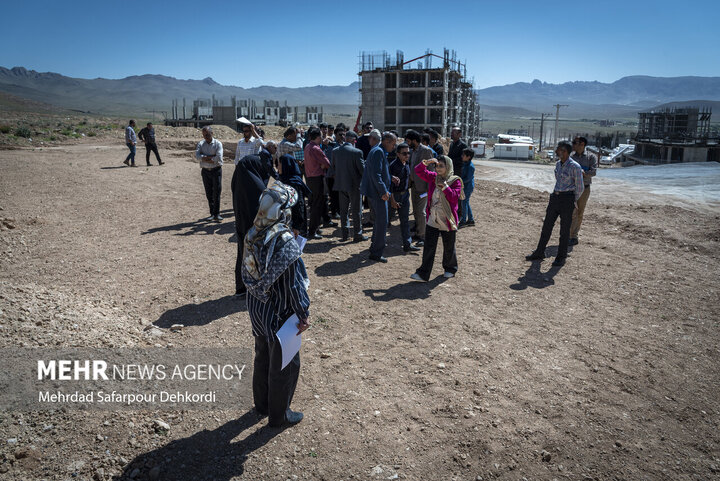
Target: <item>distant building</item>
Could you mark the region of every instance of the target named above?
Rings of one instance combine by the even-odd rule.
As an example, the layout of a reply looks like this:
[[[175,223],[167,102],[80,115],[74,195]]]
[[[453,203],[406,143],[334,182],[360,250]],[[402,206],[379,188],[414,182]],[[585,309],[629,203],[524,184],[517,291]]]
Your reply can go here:
[[[690,162],[720,161],[720,148],[718,136],[711,136],[710,128],[711,108],[683,107],[685,108],[667,108],[655,111],[639,113],[639,121],[638,132],[635,139],[635,148],[633,152],[624,156],[638,163],[651,164]]]
[[[402,135],[409,129],[420,131],[426,128],[432,128],[444,136],[448,136],[451,128],[456,125],[462,129],[464,138],[475,138],[479,133],[480,113],[472,81],[466,77],[466,66],[457,60],[455,52],[445,49],[443,58],[433,54],[428,50],[424,55],[405,62],[403,52],[397,51],[394,60],[386,52],[372,53],[361,52],[359,69],[362,121],[372,121],[375,127],[381,130],[396,130]],[[433,57],[440,59],[443,65],[432,68]]]
[[[315,106],[289,107],[286,101],[283,106],[277,100],[263,100],[261,105],[252,99],[239,100],[233,95],[230,106],[224,106],[222,101],[217,101],[214,97],[210,99],[197,99],[193,101],[192,114],[188,118],[185,107],[186,102],[183,98],[182,116],[180,112],[179,102],[174,99],[171,112],[171,117],[165,120],[165,125],[178,126],[192,126],[198,128],[207,125],[214,124],[225,125],[239,131],[236,119],[244,117],[257,124],[281,125],[285,126],[297,123],[312,125],[323,121],[323,106]]]

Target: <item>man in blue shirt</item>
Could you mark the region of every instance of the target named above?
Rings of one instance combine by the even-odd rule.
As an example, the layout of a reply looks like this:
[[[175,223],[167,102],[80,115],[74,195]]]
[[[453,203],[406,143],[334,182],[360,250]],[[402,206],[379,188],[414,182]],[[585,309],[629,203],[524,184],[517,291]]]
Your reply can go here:
[[[584,190],[583,171],[580,165],[569,157],[573,149],[570,143],[564,141],[559,143],[555,152],[559,159],[556,164],[555,169],[556,184],[549,200],[539,242],[534,252],[527,256],[525,260],[542,260],[545,256],[545,249],[552,233],[553,228],[558,216],[560,217],[560,240],[556,258],[552,265],[558,267],[563,266],[566,262],[573,212],[577,206],[577,202]]]
[[[361,193],[367,197],[375,213],[375,217],[369,259],[378,262],[386,263],[387,259],[382,255],[385,245],[385,239],[387,231],[388,217],[388,207],[387,203],[390,198],[390,189],[391,181],[387,157],[387,153],[395,149],[397,138],[394,134],[387,132],[382,134],[376,129],[369,133],[369,140],[372,147],[368,154],[360,186]]]

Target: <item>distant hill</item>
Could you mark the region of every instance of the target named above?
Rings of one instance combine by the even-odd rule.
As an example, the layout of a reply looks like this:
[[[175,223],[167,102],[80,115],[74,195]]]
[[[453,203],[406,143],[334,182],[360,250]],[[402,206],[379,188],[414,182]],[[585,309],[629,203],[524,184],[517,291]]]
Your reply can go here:
[[[17,97],[77,111],[119,115],[146,113],[153,110],[169,112],[172,100],[186,98],[190,111],[193,99],[214,97],[225,105],[229,105],[231,96],[243,99],[287,101],[289,105],[323,105],[328,112],[354,114],[357,107],[359,83],[354,82],[346,86],[320,86],[297,88],[264,86],[249,88],[220,85],[210,77],[200,80],[184,80],[161,75],[146,75],[132,76],[121,79],[84,79],[67,77],[57,73],[41,73],[21,67],[8,68],[0,67],[0,91]],[[581,81],[551,84],[537,80],[476,90],[482,110],[503,117],[520,117],[537,116],[542,112],[551,113],[553,104],[570,104],[560,111],[563,118],[636,118],[637,112],[671,102],[696,105],[700,102],[720,102],[720,77],[664,77],[630,76],[611,83],[592,81]],[[704,99],[690,102],[685,99]]]
[[[564,116],[578,117],[595,116],[604,112],[609,116],[622,116],[660,104],[691,99],[702,99],[712,101],[720,101],[720,77],[671,77],[630,76],[622,78],[612,83],[603,83],[595,81],[581,81],[552,84],[535,80],[530,83],[523,82],[477,90],[480,105],[515,106],[531,110],[550,111],[553,104],[570,104],[562,110]]]
[[[56,73],[41,73],[21,67],[8,68],[0,67],[0,90],[18,97],[51,104],[69,109],[108,114],[133,114],[151,111],[170,111],[173,99],[187,98],[188,109],[192,109],[192,101],[198,98],[211,98],[214,94],[217,100],[229,106],[231,96],[243,99],[287,101],[289,105],[334,105],[336,110],[347,111],[348,104],[357,105],[359,83],[355,82],[347,86],[322,86],[295,88],[264,86],[246,89],[239,87],[220,85],[209,77],[202,80],[183,80],[161,75],[148,75],[132,76],[121,79],[84,79],[67,77]]]

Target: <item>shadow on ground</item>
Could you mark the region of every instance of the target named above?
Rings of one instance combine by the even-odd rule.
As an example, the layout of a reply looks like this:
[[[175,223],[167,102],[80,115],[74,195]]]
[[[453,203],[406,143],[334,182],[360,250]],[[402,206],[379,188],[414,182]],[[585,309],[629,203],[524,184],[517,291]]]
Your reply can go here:
[[[242,475],[244,471],[244,464],[249,454],[265,445],[283,430],[264,426],[256,429],[240,440],[232,441],[257,424],[266,420],[261,418],[253,411],[249,411],[238,419],[228,422],[214,430],[204,430],[185,438],[172,441],[157,449],[139,455],[130,462],[124,470],[120,480],[146,480],[150,479],[173,480],[203,480],[226,481]]]
[[[230,235],[235,233],[235,227],[233,211],[229,209],[221,212],[221,216],[224,218],[222,222],[217,222],[209,221],[204,218],[191,222],[187,222],[171,225],[152,228],[141,233],[141,235],[152,234],[159,232],[171,232],[176,231],[175,235],[184,235],[203,234],[210,235],[214,234],[223,235]]]
[[[515,290],[524,290],[530,287],[540,289],[554,285],[554,277],[559,271],[561,267],[552,267],[545,274],[541,270],[542,261],[537,260],[532,262],[530,266],[524,274],[524,275],[518,278],[518,282],[510,285],[510,289]]]
[[[231,296],[226,296],[221,298],[203,302],[199,304],[187,304],[164,312],[153,324],[158,327],[163,328],[169,328],[174,324],[182,324],[185,326],[201,326],[206,325],[216,320],[241,311],[245,308],[246,304],[244,299],[235,299]]]
[[[422,299],[426,298],[430,295],[431,291],[442,283],[447,280],[444,276],[439,276],[427,282],[420,282],[411,280],[405,283],[398,284],[387,289],[366,289],[363,291],[366,296],[370,297],[373,301],[386,302],[399,299],[411,300]]]

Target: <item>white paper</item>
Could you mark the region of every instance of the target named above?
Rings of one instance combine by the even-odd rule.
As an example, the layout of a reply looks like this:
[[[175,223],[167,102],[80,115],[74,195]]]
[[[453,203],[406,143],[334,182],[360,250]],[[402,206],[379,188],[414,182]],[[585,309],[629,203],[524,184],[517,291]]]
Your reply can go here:
[[[307,241],[307,239],[299,235],[296,237],[296,241],[302,253],[302,251],[303,251]]]
[[[299,351],[301,346],[301,336],[298,332],[298,327],[299,319],[296,314],[294,314],[287,319],[281,328],[277,331],[276,335],[281,345],[282,351],[282,364],[281,369],[284,369]]]

